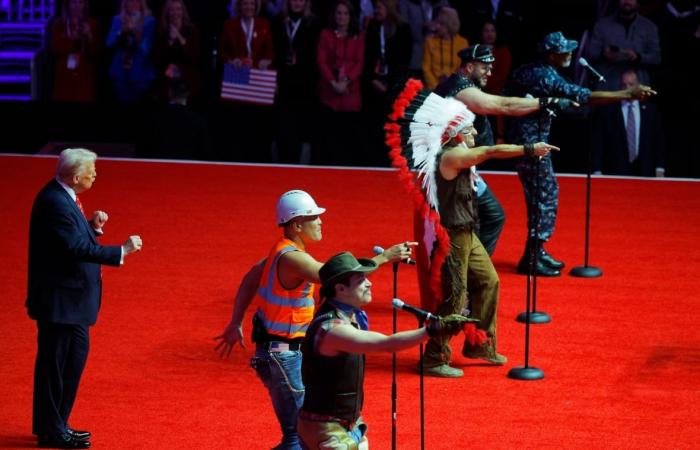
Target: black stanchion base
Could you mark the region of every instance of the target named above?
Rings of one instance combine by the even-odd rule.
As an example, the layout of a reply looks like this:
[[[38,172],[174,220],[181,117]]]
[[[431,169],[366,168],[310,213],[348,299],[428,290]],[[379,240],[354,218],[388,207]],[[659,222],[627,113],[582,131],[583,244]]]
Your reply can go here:
[[[602,270],[596,267],[592,266],[576,266],[571,269],[569,273],[571,276],[589,278],[600,277],[602,274]]]
[[[551,322],[551,318],[546,312],[538,311],[534,311],[529,313],[530,319],[530,324],[545,324]],[[527,323],[527,312],[522,312],[516,317],[516,321],[522,323]]]
[[[508,372],[507,376],[512,379],[529,381],[538,380],[544,378],[544,373],[541,369],[534,367],[529,367],[519,366],[513,368]]]

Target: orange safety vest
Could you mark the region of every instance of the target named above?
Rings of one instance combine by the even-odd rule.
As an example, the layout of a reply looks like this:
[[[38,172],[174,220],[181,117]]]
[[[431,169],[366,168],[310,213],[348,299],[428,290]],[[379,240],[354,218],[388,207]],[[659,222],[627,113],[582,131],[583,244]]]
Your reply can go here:
[[[257,312],[268,334],[279,336],[288,339],[303,338],[313,318],[314,312],[314,298],[315,284],[307,281],[301,283],[293,289],[285,289],[280,283],[278,277],[278,263],[281,256],[286,253],[293,251],[303,251],[292,241],[286,238],[282,238],[274,245],[267,258],[256,297],[261,305]]]

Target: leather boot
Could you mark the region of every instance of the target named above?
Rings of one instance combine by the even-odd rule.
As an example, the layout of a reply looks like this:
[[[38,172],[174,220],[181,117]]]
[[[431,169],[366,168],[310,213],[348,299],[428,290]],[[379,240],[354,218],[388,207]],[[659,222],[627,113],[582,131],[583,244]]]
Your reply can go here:
[[[542,259],[538,256],[535,260],[535,266],[534,268],[537,276],[550,277],[557,277],[561,275],[560,271],[545,264]],[[517,271],[519,274],[528,275],[530,272],[529,268],[530,264],[530,249],[531,247],[528,242],[523,256],[517,266]],[[541,246],[536,251],[539,256]]]
[[[554,258],[544,249],[543,244],[545,242],[540,240],[538,243],[538,259],[545,265],[553,269],[561,270],[565,267],[565,263]]]

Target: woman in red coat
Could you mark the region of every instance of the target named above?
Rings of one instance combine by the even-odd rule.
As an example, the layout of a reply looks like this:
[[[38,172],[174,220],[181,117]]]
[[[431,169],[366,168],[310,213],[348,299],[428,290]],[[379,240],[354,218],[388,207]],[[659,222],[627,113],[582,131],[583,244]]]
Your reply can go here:
[[[319,99],[324,109],[320,118],[321,130],[320,140],[312,151],[314,164],[353,165],[362,164],[363,135],[364,131],[360,113],[361,107],[361,76],[364,64],[364,35],[359,32],[358,19],[349,0],[338,0],[331,11],[330,28],[322,30],[319,40],[317,55],[317,62],[319,70]]]
[[[321,102],[335,111],[361,111],[361,101],[360,79],[364,62],[364,35],[359,30],[352,6],[348,0],[338,0],[331,16],[331,27],[321,31],[318,47],[317,59],[320,75],[319,95]]]
[[[88,0],[71,0],[64,2],[61,17],[54,22],[51,32],[51,51],[56,59],[52,99],[58,101],[90,102],[95,100],[96,92],[96,78],[95,73],[96,59],[101,49],[97,23],[95,19],[88,17]]]
[[[260,9],[260,0],[239,0],[235,5],[235,16],[225,21],[220,41],[220,55],[224,63],[233,64],[237,66],[246,65],[264,70],[269,68],[274,57],[272,34],[268,20],[258,16]]]

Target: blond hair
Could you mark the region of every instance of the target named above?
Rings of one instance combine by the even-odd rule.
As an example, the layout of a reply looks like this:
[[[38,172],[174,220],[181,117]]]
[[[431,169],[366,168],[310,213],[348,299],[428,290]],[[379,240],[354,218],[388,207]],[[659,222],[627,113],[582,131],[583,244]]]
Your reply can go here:
[[[83,148],[67,148],[60,153],[56,169],[56,174],[59,178],[64,179],[69,178],[82,173],[86,164],[96,161],[98,155],[94,152]]]

